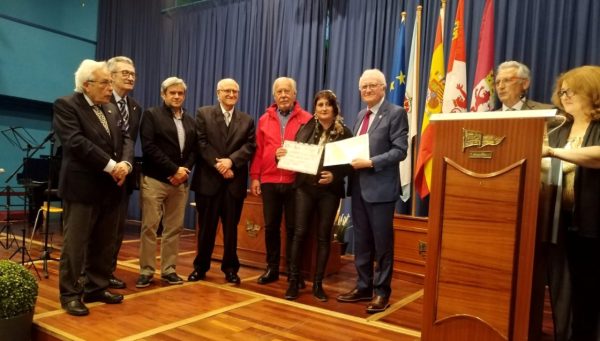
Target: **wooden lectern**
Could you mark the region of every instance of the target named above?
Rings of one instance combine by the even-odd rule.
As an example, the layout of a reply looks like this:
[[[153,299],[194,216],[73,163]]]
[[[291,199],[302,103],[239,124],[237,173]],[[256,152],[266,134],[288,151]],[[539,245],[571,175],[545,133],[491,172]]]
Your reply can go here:
[[[434,137],[433,167],[429,214],[429,236],[425,283],[422,340],[533,340],[540,326],[530,325],[530,314],[533,309],[531,302],[533,291],[542,290],[534,279],[534,255],[537,242],[536,226],[540,180],[541,151],[546,117],[554,116],[555,110],[450,114],[431,115]]]

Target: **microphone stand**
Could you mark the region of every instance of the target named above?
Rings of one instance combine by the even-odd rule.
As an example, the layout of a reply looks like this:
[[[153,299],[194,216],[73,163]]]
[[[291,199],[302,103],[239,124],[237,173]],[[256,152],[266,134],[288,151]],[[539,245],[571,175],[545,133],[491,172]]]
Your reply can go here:
[[[48,179],[47,183],[46,196],[45,208],[46,212],[46,218],[44,221],[44,227],[43,231],[44,239],[44,245],[42,251],[38,260],[43,260],[43,266],[42,271],[45,279],[49,277],[48,268],[48,261],[51,260],[56,261],[60,260],[52,257],[51,254],[53,250],[53,246],[49,246],[49,237],[50,203],[52,195],[53,164],[55,139],[52,132],[47,138],[50,142],[49,165]]]

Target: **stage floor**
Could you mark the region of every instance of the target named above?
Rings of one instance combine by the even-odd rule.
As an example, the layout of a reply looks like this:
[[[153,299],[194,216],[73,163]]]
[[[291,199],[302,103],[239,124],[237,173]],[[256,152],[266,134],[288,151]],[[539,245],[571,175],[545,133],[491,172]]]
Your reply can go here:
[[[35,311],[33,340],[288,340],[419,340],[422,309],[423,289],[422,285],[395,279],[392,283],[391,307],[383,313],[371,315],[364,312],[368,302],[340,303],[335,300],[336,295],[354,288],[355,272],[351,256],[342,256],[342,269],[324,280],[324,288],[330,298],[328,302],[321,302],[312,296],[310,280],[295,302],[283,299],[287,284],[284,276],[273,284],[259,285],[256,281],[264,269],[245,267],[240,268],[241,285],[235,286],[226,282],[218,261],[214,261],[205,281],[186,282],[182,285],[169,285],[160,281],[158,272],[151,286],[141,289],[134,288],[138,273],[139,227],[130,223],[120,254],[116,275],[127,282],[127,289],[113,291],[125,295],[124,303],[115,305],[99,303],[88,304],[90,315],[83,317],[74,317],[65,313],[60,307],[58,291],[58,261],[47,261],[48,279],[42,275],[43,261],[33,261],[40,275],[39,294]],[[185,230],[181,237],[177,271],[184,280],[192,269],[192,262],[195,255],[195,237],[193,231]],[[39,258],[42,247],[41,236],[36,234],[30,250],[32,259]],[[58,258],[62,241],[60,233],[56,231],[52,238],[52,257]],[[551,317],[545,314],[544,340],[553,340],[550,335]],[[0,248],[0,259],[9,258],[17,248],[16,244],[7,250]],[[11,228],[20,235],[21,227],[16,224]],[[16,254],[12,260],[21,261],[21,254]],[[157,269],[160,260],[157,249]],[[6,234],[0,234],[0,238],[6,239]],[[51,231],[57,229],[54,223]]]

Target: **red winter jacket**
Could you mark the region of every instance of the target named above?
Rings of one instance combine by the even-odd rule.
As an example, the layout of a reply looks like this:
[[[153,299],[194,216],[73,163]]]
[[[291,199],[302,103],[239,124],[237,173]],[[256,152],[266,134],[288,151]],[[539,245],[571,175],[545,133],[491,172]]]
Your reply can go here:
[[[311,119],[312,115],[301,108],[297,101],[291,113],[282,138],[277,108],[276,103],[269,106],[264,114],[259,119],[256,131],[256,142],[257,148],[250,169],[250,176],[252,180],[258,180],[262,183],[293,183],[295,179],[295,172],[279,169],[276,167],[276,150],[283,145],[283,140],[287,140],[294,141],[296,134],[300,127]]]

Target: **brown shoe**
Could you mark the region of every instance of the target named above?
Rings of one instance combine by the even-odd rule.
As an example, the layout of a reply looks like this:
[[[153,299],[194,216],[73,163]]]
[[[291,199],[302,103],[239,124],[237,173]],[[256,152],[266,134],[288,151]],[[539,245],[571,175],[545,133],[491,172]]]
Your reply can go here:
[[[367,307],[366,312],[370,314],[376,313],[384,311],[390,306],[389,302],[389,298],[377,295],[376,295]]]
[[[362,291],[357,288],[355,288],[349,292],[342,294],[341,294],[337,296],[337,300],[340,302],[351,302],[366,301],[370,301],[372,298],[372,293],[369,291]]]

